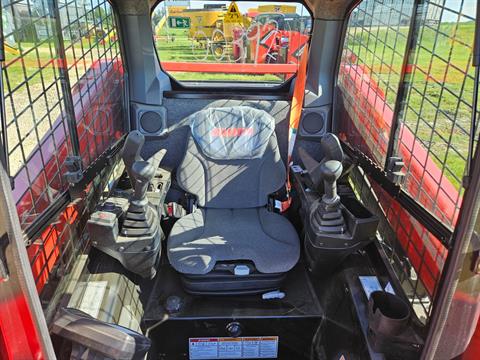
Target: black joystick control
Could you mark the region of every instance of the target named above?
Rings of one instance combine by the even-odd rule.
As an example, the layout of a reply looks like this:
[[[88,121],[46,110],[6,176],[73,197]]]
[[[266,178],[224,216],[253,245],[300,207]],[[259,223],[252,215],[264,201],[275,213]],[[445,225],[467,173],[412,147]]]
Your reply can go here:
[[[135,161],[132,165],[130,171],[133,178],[132,181],[134,184],[134,193],[131,200],[131,205],[140,208],[144,208],[148,204],[147,195],[146,197],[149,184],[153,178],[155,174],[155,170],[154,166],[150,163],[146,161]]]
[[[144,161],[140,154],[145,141],[144,135],[138,130],[133,130],[135,131],[130,132],[125,141],[122,152],[122,157],[128,176],[129,176],[132,188],[135,188],[135,179],[132,173],[132,167],[135,162],[140,161]]]
[[[147,196],[147,191],[156,171],[155,167],[148,161],[141,160],[133,162],[133,163],[130,169],[131,179],[134,184],[134,192],[130,199],[128,210],[125,215],[125,219],[120,233],[126,237],[140,237],[157,231],[159,221],[158,216],[150,205]]]
[[[146,166],[144,159],[141,155],[141,151],[145,141],[144,135],[139,130],[131,131],[125,141],[122,152],[122,156],[131,186],[134,190],[137,186],[137,178],[136,173],[140,174],[144,170],[139,168]],[[162,173],[157,174],[161,162],[166,154],[166,149],[161,149],[147,160],[150,164],[154,171],[153,175],[149,179],[144,181],[143,183],[151,183],[154,189],[158,188],[158,175]],[[133,167],[136,162],[143,162],[143,165],[136,165],[138,171],[134,173]],[[141,177],[144,175],[138,175]]]
[[[330,160],[321,164],[319,170],[324,183],[324,194],[322,198],[322,202],[326,207],[331,208],[338,207],[340,199],[337,193],[337,181],[342,174],[343,169],[342,162],[334,160]]]
[[[334,160],[328,160],[320,165],[319,170],[324,183],[324,188],[325,192],[313,214],[312,219],[313,225],[320,231],[333,234],[343,234],[346,230],[345,223],[340,204],[340,198],[337,193],[337,181],[341,176],[343,169],[341,162]]]
[[[308,268],[316,276],[326,276],[339,266],[345,258],[370,242],[375,238],[378,220],[357,198],[347,181],[350,160],[344,156],[340,140],[333,134],[325,134],[322,138],[320,144],[322,159],[318,160],[314,158],[302,147],[298,147],[298,154],[305,170],[301,172],[293,172],[294,185],[302,202],[301,212],[304,219],[305,243],[305,255]],[[348,167],[344,170],[344,163]]]
[[[108,198],[92,215],[88,223],[89,234],[94,240],[94,246],[118,260],[126,269],[146,278],[153,278],[156,272],[156,268],[160,259],[161,241],[164,237],[160,224],[162,200],[157,203],[155,195],[160,193],[154,190],[162,188],[154,185],[162,173],[159,165],[166,151],[160,150],[146,162],[142,157],[141,153],[145,138],[139,131],[132,131],[125,140],[122,156],[129,179],[134,192],[127,191],[119,192],[115,195]]]
[[[302,148],[299,149],[299,155],[307,170],[311,182],[314,189],[323,193],[321,199],[316,202],[311,210],[311,220],[313,228],[321,233],[336,234],[342,234],[346,232],[346,228],[341,206],[340,199],[337,193],[337,181],[341,177],[343,170],[341,159],[343,159],[343,152],[338,140],[335,135],[331,134],[322,140],[322,149],[326,156],[320,163],[314,159]]]

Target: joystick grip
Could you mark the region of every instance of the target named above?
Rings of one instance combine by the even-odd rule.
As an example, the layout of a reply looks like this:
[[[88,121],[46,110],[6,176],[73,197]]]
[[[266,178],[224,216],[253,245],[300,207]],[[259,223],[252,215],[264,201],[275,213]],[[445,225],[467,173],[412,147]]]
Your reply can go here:
[[[155,170],[154,166],[147,161],[135,161],[131,168],[131,173],[135,181],[134,190],[134,194],[132,200],[136,202],[143,203],[146,199],[146,195],[150,181],[151,181],[155,174]]]
[[[343,169],[342,162],[335,160],[330,160],[325,162],[320,165],[320,170],[321,176],[324,181],[324,187],[325,193],[322,200],[323,201],[328,204],[334,203],[338,200],[337,189],[337,181],[340,177],[342,173]]]
[[[137,130],[135,130],[130,132],[125,141],[122,152],[122,158],[125,165],[126,170],[130,179],[132,187],[135,187],[135,177],[132,172],[132,167],[135,161],[142,161],[143,159],[140,155],[140,153],[145,141],[145,138],[143,134]]]

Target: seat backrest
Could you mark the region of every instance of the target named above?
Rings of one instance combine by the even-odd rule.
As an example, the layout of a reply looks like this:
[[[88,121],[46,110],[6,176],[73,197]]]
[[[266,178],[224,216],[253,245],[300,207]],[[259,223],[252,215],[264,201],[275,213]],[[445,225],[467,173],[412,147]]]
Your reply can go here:
[[[214,208],[247,208],[265,206],[268,200],[268,195],[278,190],[285,184],[286,170],[281,158],[274,129],[276,124],[274,118],[264,111],[244,106],[238,107],[212,108],[202,110],[193,114],[189,117],[191,130],[188,138],[184,157],[177,171],[177,180],[180,186],[186,191],[197,196],[199,206]]]

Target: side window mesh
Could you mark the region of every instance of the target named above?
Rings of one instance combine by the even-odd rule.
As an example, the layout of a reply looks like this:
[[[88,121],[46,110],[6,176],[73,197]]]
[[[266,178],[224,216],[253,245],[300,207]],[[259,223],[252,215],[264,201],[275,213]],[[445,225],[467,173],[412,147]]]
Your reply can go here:
[[[412,17],[414,0],[410,0],[398,2],[394,1],[377,1],[365,0],[352,12],[346,33],[338,81],[338,85],[342,90],[343,99],[350,117],[355,121],[342,123],[341,131],[349,135],[349,141],[353,142],[365,153],[369,155],[380,164],[385,163],[394,110],[407,43],[409,25]]]
[[[79,1],[17,0],[2,1],[3,36],[5,40],[6,60],[2,73],[4,86],[7,153],[10,174],[13,180],[13,193],[22,226],[25,230],[55,201],[69,188],[64,176],[67,156],[80,156],[85,169],[117,139],[123,135],[124,117],[124,72],[113,11],[108,1],[86,0]]]
[[[46,1],[34,1],[32,5],[24,1],[2,1],[3,31],[5,41],[6,59],[3,71],[6,125],[7,152],[14,188],[13,193],[22,226],[26,227],[58,197],[68,187],[63,177],[65,157],[71,153],[71,149],[62,86],[62,78],[57,65],[58,55],[58,42],[52,10]]]
[[[471,118],[474,81],[474,70],[472,66],[472,57],[476,7],[474,0],[456,1],[426,1],[419,6],[416,25],[414,29],[413,42],[409,55],[406,76],[403,84],[404,94],[399,109],[399,123],[395,154],[403,158],[406,165],[404,188],[407,192],[448,226],[454,228],[463,196],[462,180],[467,160]]]
[[[112,139],[119,139],[123,133],[122,113],[123,109],[122,99],[123,95],[123,70],[119,44],[112,9],[107,1],[71,1],[59,0],[58,5],[68,73],[71,86],[71,93],[78,133],[80,150],[84,166],[87,166],[112,144]],[[103,91],[108,89],[113,91]]]
[[[6,60],[2,70],[5,104],[4,132],[10,174],[13,184],[13,195],[22,227],[27,234],[36,234],[25,240],[36,286],[47,308],[57,286],[66,275],[70,273],[78,256],[88,248],[88,239],[80,235],[88,215],[105,187],[111,179],[111,166],[104,167],[94,180],[87,184],[84,198],[62,209],[40,229],[36,220],[43,224],[42,216],[50,206],[63,203],[69,185],[64,177],[67,159],[72,156],[80,156],[84,170],[123,135],[126,121],[124,107],[124,71],[113,11],[109,2],[105,0],[56,1],[46,0],[6,0],[1,3]]]

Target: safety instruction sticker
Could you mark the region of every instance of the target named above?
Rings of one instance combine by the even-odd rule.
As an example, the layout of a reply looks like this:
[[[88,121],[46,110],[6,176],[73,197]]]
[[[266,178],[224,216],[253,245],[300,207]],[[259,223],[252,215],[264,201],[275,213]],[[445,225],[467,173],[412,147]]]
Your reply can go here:
[[[261,337],[241,337],[237,338],[227,337],[203,338],[189,338],[189,360],[206,359],[255,359],[259,358],[268,359],[275,359],[278,355],[278,336],[265,336]]]

